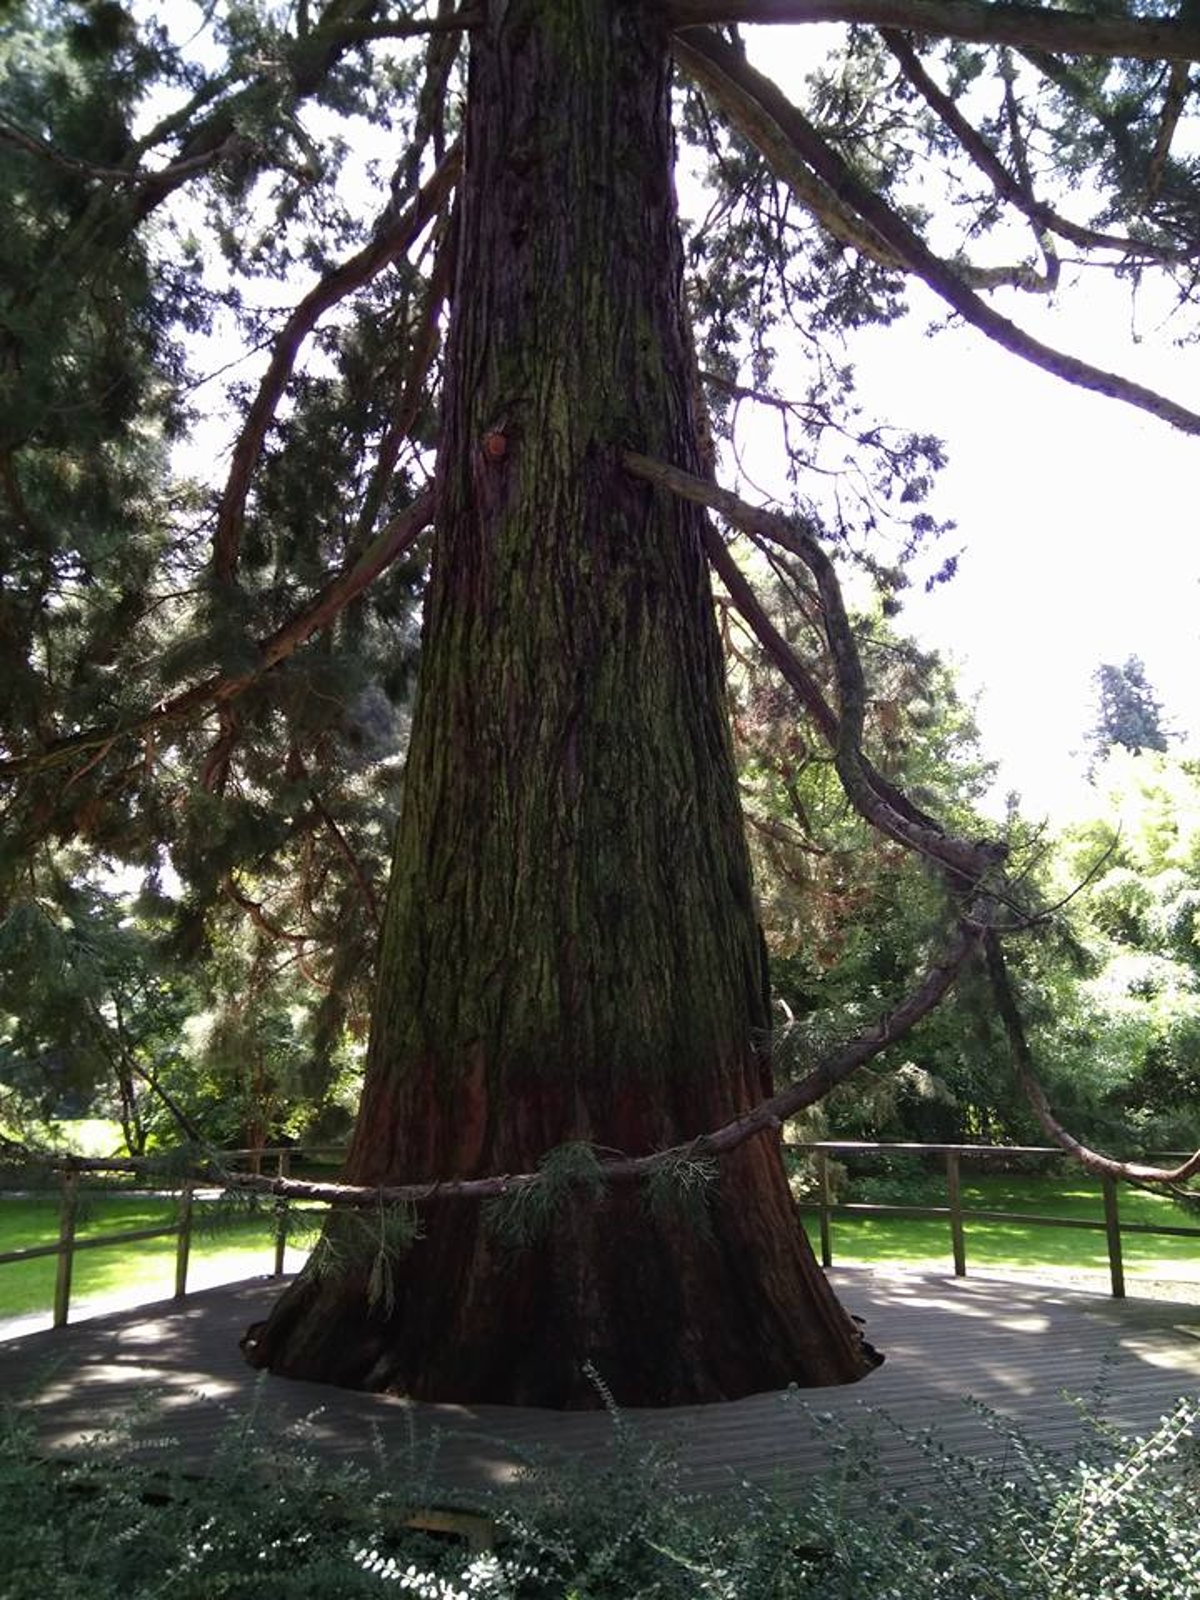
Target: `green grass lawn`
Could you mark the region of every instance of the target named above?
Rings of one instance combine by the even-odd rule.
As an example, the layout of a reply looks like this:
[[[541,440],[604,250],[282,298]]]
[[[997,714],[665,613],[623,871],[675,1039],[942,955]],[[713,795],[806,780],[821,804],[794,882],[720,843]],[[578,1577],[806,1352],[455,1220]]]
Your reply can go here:
[[[138,1290],[151,1299],[173,1294],[177,1240],[172,1236],[76,1252],[73,1263],[71,1300],[73,1307],[87,1300]],[[273,1220],[269,1210],[232,1212],[205,1202],[196,1204],[188,1272],[218,1266],[232,1277],[271,1272],[274,1258]],[[174,1198],[127,1194],[90,1194],[82,1191],[76,1231],[80,1239],[112,1232],[172,1225],[177,1215]],[[44,1196],[0,1196],[0,1252],[56,1241],[59,1233],[59,1204],[56,1192]],[[58,1258],[52,1256],[0,1266],[0,1318],[47,1310],[52,1304]]]
[[[1054,1228],[1019,1222],[976,1222],[964,1217],[967,1268],[1108,1270],[1105,1232],[1068,1228]],[[989,1175],[968,1178],[964,1171],[961,1193],[964,1211],[976,1209],[1103,1221],[1103,1205],[1099,1181],[1080,1174],[1056,1177]],[[831,1220],[833,1259],[835,1263],[952,1263],[948,1220],[835,1216]],[[1200,1239],[1124,1234],[1122,1241],[1126,1274],[1200,1280]],[[1168,1196],[1119,1186],[1118,1193],[1121,1222],[1200,1227],[1200,1212],[1190,1211]],[[947,1205],[943,1179],[932,1174],[888,1198],[900,1203]],[[816,1213],[806,1211],[805,1222],[815,1248],[819,1237]],[[856,1193],[853,1184],[843,1198],[850,1200],[884,1198],[877,1190]]]

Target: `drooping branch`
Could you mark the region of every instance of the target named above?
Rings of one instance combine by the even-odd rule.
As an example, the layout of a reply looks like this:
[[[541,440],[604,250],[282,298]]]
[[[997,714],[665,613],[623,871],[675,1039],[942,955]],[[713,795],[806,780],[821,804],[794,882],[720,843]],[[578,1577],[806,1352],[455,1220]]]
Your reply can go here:
[[[1062,216],[1054,208],[1036,198],[1031,188],[1008,169],[989,143],[959,109],[957,102],[928,74],[909,37],[889,29],[881,33],[887,47],[899,63],[906,79],[918,92],[977,167],[989,179],[998,197],[1017,208],[1037,227],[1086,249],[1116,252],[1127,259],[1169,262],[1187,259],[1187,254],[1148,241],[1091,229]]]
[[[755,70],[737,51],[712,30],[689,30],[675,39],[674,50],[680,65],[736,117],[748,96],[794,146],[799,156],[888,243],[929,288],[973,326],[1013,354],[1070,384],[1126,402],[1190,434],[1200,434],[1200,414],[1145,386],[1048,346],[1000,314],[974,291],[952,265],[937,257],[907,222],[863,182],[771,80]]]
[[[300,612],[258,643],[258,660],[243,673],[214,676],[155,705],[151,710],[115,727],[92,728],[51,743],[41,750],[0,760],[0,781],[66,765],[85,755],[97,759],[120,740],[139,737],[152,730],[237,698],[318,631],[333,621],[346,606],[413,545],[434,518],[435,494],[429,489],[408,508],[391,519],[364,553],[344,569]]]
[[[276,339],[272,356],[233,452],[231,466],[218,511],[213,552],[213,571],[219,582],[231,582],[235,575],[249,486],[268,431],[302,345],[323,315],[347,296],[364,286],[410,248],[444,205],[461,169],[461,147],[456,144],[399,217],[381,219],[369,244],[325,275],[292,311]]]
[[[813,682],[780,634],[769,624],[748,585],[714,535],[708,551],[734,599],[772,656],[814,714],[817,725],[833,746],[835,765],[851,803],[880,832],[946,867],[972,886],[991,871],[1001,857],[1002,846],[954,839],[878,777],[861,749],[866,697],[861,665],[834,567],[813,533],[798,521],[750,505],[728,491],[677,468],[628,451],[622,459],[629,472],[720,514],[732,525],[783,546],[802,561],[816,581],[822,605],[823,623],[839,689],[840,711],[836,718],[827,705],[822,708]]]
[[[908,260],[830,184],[818,174],[762,102],[729,77],[719,85],[695,68],[686,51],[690,33],[676,42],[675,55],[681,67],[700,82],[714,97],[737,130],[757,147],[773,172],[832,237],[888,270],[909,271]],[[957,262],[955,269],[963,281],[980,290],[1008,287],[1045,292],[1050,285],[1027,265],[979,267]]]
[[[1176,1167],[1168,1169],[1109,1157],[1085,1145],[1068,1131],[1055,1116],[1037,1074],[1021,1011],[1008,970],[1000,940],[994,930],[988,930],[983,941],[985,962],[993,998],[1009,1044],[1017,1079],[1040,1123],[1049,1136],[1088,1171],[1116,1179],[1159,1184],[1179,1184],[1200,1172],[1200,1150]]]
[[[1200,25],[1193,19],[1157,18],[1091,10],[1081,11],[981,0],[667,0],[664,8],[671,27],[748,23],[837,23],[860,24],[987,44],[1005,44],[1077,55],[1175,61],[1200,60]]]
[[[825,1096],[833,1087],[906,1034],[941,1002],[978,946],[982,931],[975,921],[963,919],[946,950],[934,960],[910,993],[891,1011],[857,1037],[823,1059],[801,1079],[756,1105],[751,1111],[693,1140],[643,1156],[601,1159],[597,1169],[602,1180],[616,1182],[644,1179],[674,1160],[725,1156],[759,1134],[777,1130],[783,1121]],[[213,1161],[200,1161],[193,1170],[203,1180],[226,1189],[353,1208],[383,1205],[418,1205],[451,1200],[479,1201],[507,1195],[545,1181],[540,1172],[369,1187],[230,1171]],[[71,1158],[62,1164],[79,1171],[145,1172],[163,1169],[139,1158],[112,1159]]]

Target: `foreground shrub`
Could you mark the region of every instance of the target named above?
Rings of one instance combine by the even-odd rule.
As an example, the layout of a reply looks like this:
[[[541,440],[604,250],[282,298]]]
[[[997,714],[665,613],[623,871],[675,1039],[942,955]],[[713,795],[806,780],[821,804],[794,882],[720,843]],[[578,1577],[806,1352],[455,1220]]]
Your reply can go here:
[[[690,1494],[670,1453],[641,1439],[634,1423],[612,1410],[613,1447],[607,1467],[548,1458],[532,1463],[515,1490],[474,1500],[495,1523],[494,1549],[483,1555],[405,1525],[413,1510],[447,1500],[436,1492],[437,1440],[359,1468],[332,1468],[306,1448],[302,1432],[271,1439],[249,1419],[231,1421],[207,1475],[189,1478],[174,1466],[171,1440],[134,1438],[136,1423],[93,1440],[66,1462],[40,1460],[22,1413],[9,1409],[0,1428],[0,1598],[7,1600],[144,1600],[163,1595],[178,1600],[344,1600],[392,1594],[432,1600],[949,1600],[1195,1600],[1200,1593],[1200,1525],[1194,1404],[1182,1402],[1147,1437],[1127,1439],[1089,1418],[1079,1451],[1068,1456],[1041,1449],[995,1415],[986,1419],[1008,1437],[1003,1467],[948,1453],[932,1433],[913,1440],[934,1474],[927,1495],[895,1494],[879,1464],[875,1440],[891,1424],[878,1416],[852,1432],[826,1418],[830,1465],[822,1475],[789,1497],[733,1479],[720,1497]]]

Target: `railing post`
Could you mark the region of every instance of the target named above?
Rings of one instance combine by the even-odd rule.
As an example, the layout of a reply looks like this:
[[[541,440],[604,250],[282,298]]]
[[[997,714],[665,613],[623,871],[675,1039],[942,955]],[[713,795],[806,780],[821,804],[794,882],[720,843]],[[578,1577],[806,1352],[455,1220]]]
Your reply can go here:
[[[175,1299],[181,1299],[186,1296],[193,1216],[193,1181],[189,1178],[184,1180],[179,1199],[177,1223],[178,1228],[175,1279]]]
[[[955,1277],[966,1277],[966,1263],[960,1188],[960,1156],[958,1151],[946,1151],[946,1178],[952,1248]]]
[[[1125,1298],[1122,1248],[1116,1182],[1113,1177],[1105,1174],[1101,1178],[1103,1194],[1107,1243],[1113,1298]]]
[[[288,1232],[288,1207],[286,1197],[277,1197],[275,1205],[275,1232],[273,1276],[283,1276]],[[277,1160],[277,1176],[284,1179],[288,1174],[289,1166],[289,1155],[287,1149],[280,1149]]]
[[[831,1203],[831,1195],[827,1151],[818,1148],[816,1156],[820,1209],[819,1216],[821,1260],[823,1268],[829,1269],[832,1265],[832,1255],[829,1207]]]
[[[53,1328],[62,1328],[68,1321],[78,1199],[78,1172],[68,1169],[61,1176],[61,1198],[56,1281],[53,1310]]]

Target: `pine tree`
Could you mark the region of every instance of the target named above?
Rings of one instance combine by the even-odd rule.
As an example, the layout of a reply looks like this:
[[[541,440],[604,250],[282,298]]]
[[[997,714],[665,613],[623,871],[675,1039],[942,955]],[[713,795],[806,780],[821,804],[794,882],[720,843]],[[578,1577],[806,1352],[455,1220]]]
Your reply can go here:
[[[873,1359],[817,1270],[790,1203],[776,1127],[934,1006],[983,937],[980,906],[1002,852],[952,837],[894,784],[865,745],[867,684],[826,543],[859,550],[881,578],[880,505],[920,540],[937,443],[861,424],[839,331],[900,315],[910,275],[1013,354],[1194,433],[1200,417],[1175,401],[1039,342],[994,309],[992,290],[1052,291],[1064,240],[1074,255],[1187,281],[1196,246],[1195,160],[1174,153],[1200,33],[1189,19],[936,1],[502,0],[399,14],[375,0],[211,5],[190,40],[138,4],[12,5],[3,46],[0,150],[10,215],[0,316],[0,647],[12,668],[0,717],[8,903],[43,891],[49,842],[78,835],[104,858],[175,866],[188,888],[183,930],[196,948],[221,904],[291,945],[327,990],[330,1034],[362,981],[375,918],[382,924],[367,1077],[346,1179],[361,1186],[419,1185],[419,1233],[380,1286],[372,1263],[305,1275],[247,1342],[276,1371],[457,1399],[594,1404],[580,1367],[591,1358],[622,1402],[679,1401],[861,1376]],[[887,838],[936,862],[952,904],[950,941],[880,1022],[817,1066],[790,1097],[772,1097],[767,988],[728,730],[709,573],[715,572],[831,754],[850,801]],[[712,433],[729,434],[741,404],[764,404],[788,418],[798,481],[845,438],[866,493],[767,514],[716,487]],[[175,449],[196,425],[204,331],[233,328],[267,358],[231,384],[232,454],[215,490]],[[735,24],[816,19],[850,24],[811,83],[785,92],[747,61]],[[764,611],[710,515],[798,567],[796,648]],[[379,870],[409,706],[417,603],[424,605],[420,673],[386,910]],[[673,174],[680,140],[706,165],[713,202],[706,223],[682,237]],[[698,1214],[643,1177],[665,1149],[714,1171]],[[808,340],[807,392],[789,401],[772,387],[773,325],[783,321]],[[943,248],[916,201],[947,162],[966,226]],[[479,1204],[479,1188],[530,1200],[518,1249]],[[362,133],[375,210],[364,216],[346,128]],[[1031,252],[1011,261],[979,246],[1027,226]],[[1100,186],[1099,214],[1079,215],[1084,175]]]

